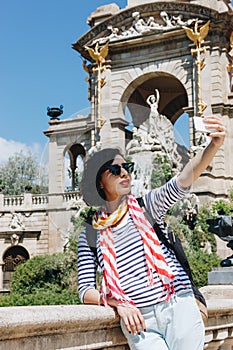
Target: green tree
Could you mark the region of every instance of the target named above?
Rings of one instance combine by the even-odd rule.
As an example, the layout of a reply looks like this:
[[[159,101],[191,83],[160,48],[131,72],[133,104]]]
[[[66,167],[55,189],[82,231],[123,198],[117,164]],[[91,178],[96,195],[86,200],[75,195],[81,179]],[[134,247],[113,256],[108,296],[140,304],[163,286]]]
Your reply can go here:
[[[153,168],[151,178],[151,187],[153,188],[157,188],[161,186],[171,179],[174,174],[172,170],[172,166],[171,162],[165,154],[161,155],[159,154],[154,157],[153,164]]]
[[[76,267],[76,262],[77,256],[72,252],[71,251],[64,253],[57,253],[49,255],[43,255],[34,257],[29,260],[24,264],[19,265],[13,275],[10,289],[14,293],[29,294],[34,292],[39,289],[43,289],[52,288],[52,285],[56,285],[59,290],[67,288],[72,288],[73,285],[75,289],[77,288],[76,277],[77,272]]]
[[[30,191],[32,193],[43,193],[47,192],[46,179],[44,177],[42,183],[38,180],[41,179],[40,174],[40,168],[35,158],[31,153],[25,154],[21,151],[22,152],[15,153],[13,156],[9,157],[8,161],[0,166],[0,187],[3,193],[7,195],[20,195],[26,191]]]
[[[76,304],[80,302],[77,289],[77,256],[70,250],[64,253],[49,254],[34,257],[26,262],[25,264],[18,265],[16,270],[13,275],[10,288],[10,295],[0,295],[0,306],[11,306],[34,305],[44,305],[67,304]]]
[[[197,287],[200,287],[208,285],[208,272],[209,272],[214,268],[219,266],[220,262],[221,259],[218,257],[216,253],[212,253],[210,254],[205,251],[204,251],[200,249],[196,250],[187,250],[187,255],[190,266],[192,271],[193,279]]]
[[[76,168],[74,176],[74,188],[71,187],[73,186],[70,186],[66,187],[65,191],[69,192],[70,191],[77,191],[79,190],[80,180],[80,175],[78,170]],[[72,178],[72,171],[69,167],[67,170],[69,179],[71,180]]]
[[[89,223],[89,225],[91,225],[93,216],[95,211],[96,211],[97,207],[90,207],[86,206],[80,213],[79,216],[74,216],[70,219],[73,224],[73,231],[70,233],[68,245],[69,250],[75,253],[77,253],[79,236],[81,232],[84,228],[85,227],[84,222]]]

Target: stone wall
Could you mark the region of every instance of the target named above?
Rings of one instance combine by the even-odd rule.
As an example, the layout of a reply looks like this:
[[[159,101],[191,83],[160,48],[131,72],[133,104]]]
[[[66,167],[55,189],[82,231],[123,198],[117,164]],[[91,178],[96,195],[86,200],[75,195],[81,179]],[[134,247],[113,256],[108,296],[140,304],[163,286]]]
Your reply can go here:
[[[9,285],[9,275],[5,276],[3,272],[4,268],[6,254],[10,250],[14,253],[9,255],[14,259],[17,249],[21,247],[29,258],[44,254],[49,254],[63,251],[68,240],[69,232],[72,228],[71,217],[77,213],[77,209],[75,203],[79,198],[79,192],[62,192],[64,193],[34,195],[30,193],[18,196],[5,196],[0,192],[0,266],[4,267],[0,269],[0,290],[8,289]],[[17,214],[20,220],[14,227],[12,221],[14,214]]]
[[[108,350],[128,350],[126,340],[121,331],[119,323],[119,319],[112,308],[105,308],[100,306],[86,305],[62,305],[60,306],[42,306],[20,307],[12,307],[0,308],[0,350],[13,350],[17,349],[22,350],[82,350],[87,349],[92,350],[97,349]],[[224,293],[209,291],[208,286],[206,292],[208,299],[209,320],[206,329],[206,334],[205,349],[220,350],[233,350],[233,309],[232,286],[228,292],[229,299],[225,298]]]

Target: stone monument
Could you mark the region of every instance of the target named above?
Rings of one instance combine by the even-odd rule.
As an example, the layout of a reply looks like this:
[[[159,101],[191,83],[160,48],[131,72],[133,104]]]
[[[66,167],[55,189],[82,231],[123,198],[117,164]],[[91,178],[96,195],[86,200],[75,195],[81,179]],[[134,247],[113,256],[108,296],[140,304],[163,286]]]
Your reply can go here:
[[[108,54],[105,58],[104,85],[101,89],[101,115],[106,121],[107,128],[100,130],[102,147],[108,146],[111,134],[111,146],[118,146],[132,155],[141,144],[149,151],[163,146],[156,140],[154,135],[150,132],[147,140],[145,140],[146,121],[156,113],[167,118],[172,127],[185,111],[189,115],[190,145],[191,156],[208,142],[204,134],[196,132],[193,126],[193,116],[198,115],[199,107],[209,106],[204,112],[213,113],[223,118],[228,129],[232,129],[231,56],[231,19],[232,9],[229,1],[223,0],[205,1],[170,1],[162,2],[157,0],[145,2],[138,0],[128,2],[126,9],[117,9],[116,5],[102,6],[92,13],[88,19],[91,29],[73,44],[73,48],[81,54],[84,60],[89,61],[91,69],[96,67],[96,62],[89,54],[85,47],[90,47],[94,50],[97,42],[100,48],[108,43]],[[193,190],[198,196],[201,204],[213,199],[226,197],[232,185],[233,173],[230,165],[229,152],[225,152],[225,147],[230,150],[232,141],[228,137],[225,143],[216,156],[211,166],[195,184]],[[92,106],[96,106],[97,97],[94,92],[98,77],[91,72],[91,94],[90,99]],[[130,113],[132,124],[131,134],[124,129],[127,126],[126,111]],[[202,99],[198,98],[200,86],[202,87]],[[156,107],[156,99],[159,91],[159,105]],[[90,118],[95,119],[95,107]],[[149,105],[151,108],[150,112],[144,112]],[[202,73],[196,75],[197,70]]]

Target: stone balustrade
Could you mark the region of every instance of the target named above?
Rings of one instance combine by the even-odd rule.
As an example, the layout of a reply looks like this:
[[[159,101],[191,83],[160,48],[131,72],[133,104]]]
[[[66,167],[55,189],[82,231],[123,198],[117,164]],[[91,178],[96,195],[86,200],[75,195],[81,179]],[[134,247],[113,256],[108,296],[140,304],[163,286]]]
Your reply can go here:
[[[233,350],[233,279],[229,279],[227,284],[210,284],[200,289],[204,295],[207,302],[209,316],[208,323],[206,326],[206,338],[205,349],[212,350]],[[222,268],[221,274],[225,274],[225,268]],[[212,272],[208,274],[209,276]]]
[[[48,195],[44,194],[46,195],[41,194],[39,195],[32,195],[31,197],[32,201],[32,205],[39,205],[43,204],[43,205],[48,203]]]
[[[223,299],[215,299],[217,300],[212,300],[208,302],[208,306],[209,318],[206,328],[205,349],[212,350],[233,350],[233,300]]]
[[[24,197],[23,195],[13,196],[6,196],[0,195],[4,197],[2,199],[3,207],[13,207],[20,206],[24,204]]]
[[[0,205],[1,211],[11,211],[23,209],[27,207],[29,208],[43,205],[43,206],[48,204],[48,199],[49,195],[47,194],[36,194],[26,193],[22,195],[5,195],[1,193],[0,194]]]
[[[40,206],[46,207],[48,204],[50,200],[56,200],[57,197],[62,197],[63,203],[66,203],[70,201],[75,201],[79,200],[80,196],[78,192],[74,191],[76,192],[68,192],[52,194],[36,194],[26,193],[22,195],[9,195],[11,196],[1,194],[0,192],[0,205],[1,211],[18,210],[25,208],[23,207],[28,207],[36,209],[38,207],[42,207]]]
[[[92,350],[96,349],[107,350],[124,350],[128,349],[127,343],[121,331],[119,324],[119,319],[112,308],[105,308],[101,306],[85,305],[61,305],[57,306],[40,306],[18,307],[10,307],[0,308],[0,350],[13,350],[17,349],[22,350],[82,350],[87,349]],[[233,299],[217,299],[215,300],[208,300],[209,319],[206,328],[206,334],[205,349],[212,350],[233,350]]]

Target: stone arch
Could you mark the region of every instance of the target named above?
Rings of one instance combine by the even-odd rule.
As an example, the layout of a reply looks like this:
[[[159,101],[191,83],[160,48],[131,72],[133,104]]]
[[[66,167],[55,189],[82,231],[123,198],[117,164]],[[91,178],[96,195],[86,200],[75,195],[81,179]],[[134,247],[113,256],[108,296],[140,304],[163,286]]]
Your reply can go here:
[[[158,71],[141,75],[129,84],[123,93],[122,100],[125,101],[124,106],[129,108],[132,118],[133,124],[138,127],[141,124],[149,117],[150,109],[146,101],[149,95],[154,94],[155,89],[158,89],[160,94],[158,109],[159,113],[166,116],[173,124],[183,112],[188,105],[188,96],[185,88],[181,81],[176,76],[163,71]]]
[[[86,157],[86,153],[85,149],[82,144],[78,143],[72,143],[72,144],[66,147],[64,151],[64,158],[67,152],[69,159],[69,164],[71,179],[71,185],[70,187],[72,191],[73,191],[77,190],[76,177],[77,163],[78,157],[82,157],[80,158],[83,159]]]
[[[15,245],[6,249],[4,253],[2,258],[3,262],[2,268],[3,272],[3,289],[9,289],[11,278],[17,266],[21,264],[26,262],[26,261],[31,258],[27,250],[23,246],[19,245]]]

